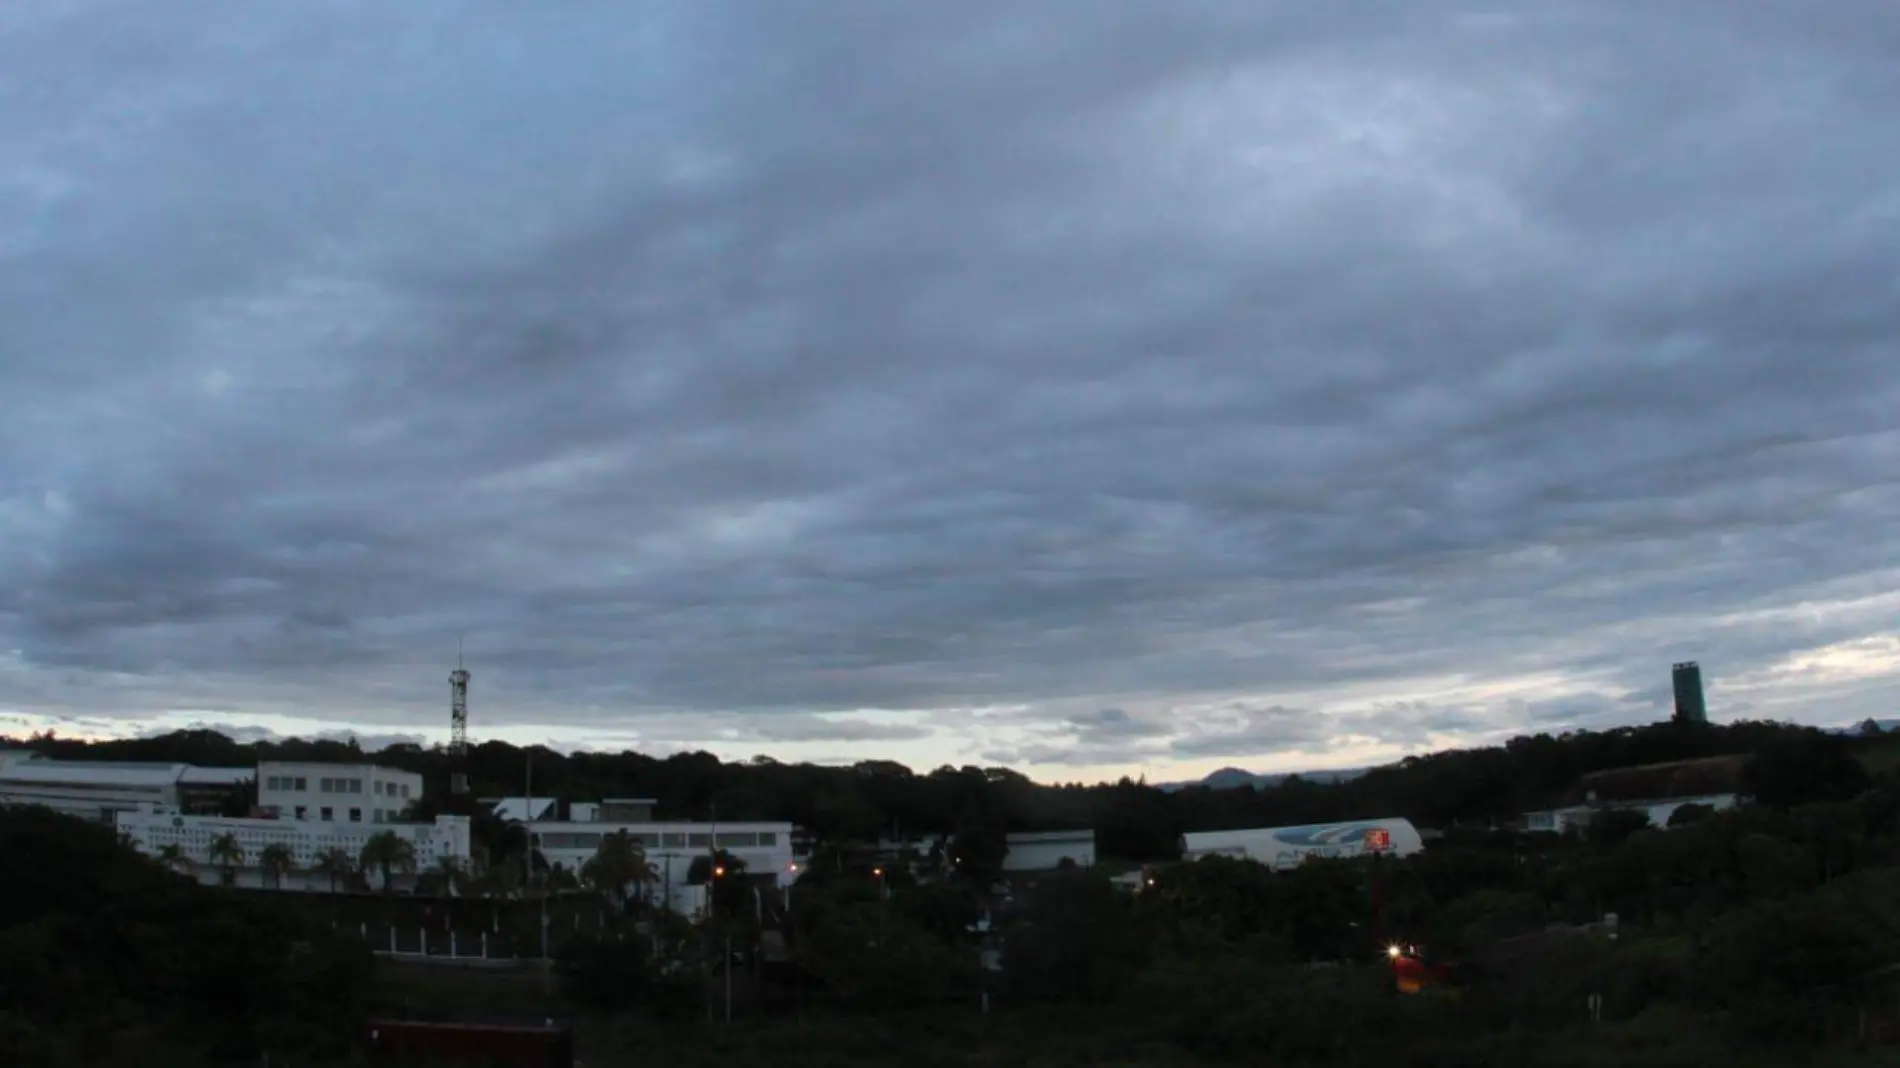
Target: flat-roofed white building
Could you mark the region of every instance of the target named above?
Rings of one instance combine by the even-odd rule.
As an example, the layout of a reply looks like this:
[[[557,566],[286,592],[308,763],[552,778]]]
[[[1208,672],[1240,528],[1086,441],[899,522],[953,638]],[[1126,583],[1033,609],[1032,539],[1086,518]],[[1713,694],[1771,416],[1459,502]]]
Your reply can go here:
[[[687,885],[687,875],[694,860],[721,849],[744,863],[747,876],[780,887],[790,886],[799,874],[792,849],[792,824],[788,822],[626,822],[597,820],[587,821],[537,821],[525,823],[533,846],[549,864],[557,864],[578,874],[584,864],[594,856],[602,841],[611,834],[625,832],[643,851],[656,879],[646,890],[650,900],[690,914],[704,905],[701,888]]]
[[[1065,831],[1009,833],[1006,837],[1006,851],[1002,869],[1007,872],[1034,872],[1055,870],[1066,860],[1080,867],[1089,868],[1094,866],[1096,857],[1095,832],[1091,829]]]
[[[183,763],[56,760],[28,750],[10,750],[0,755],[0,804],[41,806],[85,819],[111,823],[116,814],[155,804],[186,810],[218,807],[255,774],[249,768],[205,768]]]
[[[191,866],[189,873],[208,884],[222,880],[223,867],[211,857],[212,843],[229,833],[243,852],[243,861],[233,867],[234,883],[245,886],[274,886],[260,864],[264,849],[275,844],[289,848],[295,868],[281,880],[285,889],[330,890],[331,876],[315,869],[331,850],[342,850],[354,863],[373,835],[392,832],[411,844],[415,855],[415,873],[391,873],[397,886],[412,885],[416,876],[439,868],[443,858],[452,859],[466,868],[470,858],[469,818],[462,816],[439,815],[433,823],[386,824],[188,816],[168,807],[151,806],[139,812],[118,812],[115,823],[139,851],[155,857],[173,845]],[[364,873],[374,884],[377,874]]]
[[[258,768],[258,806],[267,814],[283,820],[335,823],[385,824],[398,822],[406,809],[422,796],[423,780],[420,774],[372,764],[261,762]]]

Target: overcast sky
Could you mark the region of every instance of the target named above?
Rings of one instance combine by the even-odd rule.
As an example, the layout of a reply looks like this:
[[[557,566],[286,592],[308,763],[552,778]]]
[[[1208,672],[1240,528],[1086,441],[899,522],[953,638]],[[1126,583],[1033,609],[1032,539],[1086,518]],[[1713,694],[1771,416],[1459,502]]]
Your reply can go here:
[[[1845,722],[1900,710],[1900,10],[1888,2],[1513,3],[1025,2],[37,2],[0,5],[0,730],[124,735],[192,723],[442,739],[458,642],[473,673],[472,734],[580,746],[804,759],[1011,764],[1041,779],[1343,766],[1515,733],[1663,718],[1672,660],[1703,662],[1713,717]]]

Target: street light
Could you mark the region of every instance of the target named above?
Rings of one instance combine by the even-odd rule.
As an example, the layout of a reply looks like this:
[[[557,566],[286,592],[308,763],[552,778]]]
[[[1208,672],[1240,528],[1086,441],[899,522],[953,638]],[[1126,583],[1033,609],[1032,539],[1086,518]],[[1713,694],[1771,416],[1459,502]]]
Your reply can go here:
[[[883,867],[875,867],[872,873],[877,880],[879,891],[879,933],[878,946],[880,950],[884,947],[886,939],[886,903],[888,896],[888,888],[885,878],[885,873]]]

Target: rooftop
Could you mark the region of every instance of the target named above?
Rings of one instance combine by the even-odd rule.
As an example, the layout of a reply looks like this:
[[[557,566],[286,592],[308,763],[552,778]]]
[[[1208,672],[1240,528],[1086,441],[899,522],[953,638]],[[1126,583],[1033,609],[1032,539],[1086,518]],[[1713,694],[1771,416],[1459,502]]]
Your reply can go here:
[[[520,822],[545,820],[551,817],[557,804],[557,799],[552,797],[506,797],[493,800],[492,809],[496,816],[505,820]]]
[[[87,787],[160,787],[174,785],[234,785],[255,775],[249,768],[203,768],[181,763],[90,761],[60,761],[38,756],[28,760],[12,760],[0,765],[0,782],[22,785]]]
[[[1574,803],[1647,800],[1663,801],[1680,798],[1718,795],[1740,792],[1742,772],[1750,758],[1746,755],[1732,755],[1612,769],[1588,774],[1580,779],[1574,791]]]
[[[1014,844],[1055,843],[1079,842],[1083,841],[1094,842],[1095,832],[1092,828],[1068,830],[1035,832],[1014,832],[1006,835],[1006,842]]]

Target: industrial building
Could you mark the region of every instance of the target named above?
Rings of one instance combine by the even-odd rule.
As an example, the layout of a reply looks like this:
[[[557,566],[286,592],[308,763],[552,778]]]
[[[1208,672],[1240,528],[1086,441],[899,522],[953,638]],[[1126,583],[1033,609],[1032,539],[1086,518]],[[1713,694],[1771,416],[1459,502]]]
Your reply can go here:
[[[257,773],[252,769],[200,767],[183,763],[100,761],[60,761],[27,749],[0,750],[0,805],[38,805],[91,821],[111,823],[119,812],[136,812],[150,805],[160,805],[186,813],[218,812],[238,796]]]
[[[1729,809],[1740,803],[1742,776],[1749,759],[1747,755],[1732,755],[1605,770],[1582,777],[1560,807],[1524,813],[1523,824],[1525,830],[1563,833],[1586,826],[1598,813],[1608,810],[1643,812],[1653,826],[1665,827],[1677,809],[1693,804],[1715,810]]]
[[[1423,850],[1423,837],[1409,821],[1398,817],[1330,824],[1190,833],[1182,837],[1182,858],[1191,861],[1207,855],[1221,855],[1255,860],[1277,870],[1292,868],[1310,858],[1350,858],[1376,854],[1404,857]]]
[[[692,863],[718,849],[743,862],[747,878],[782,889],[796,882],[799,866],[793,852],[793,826],[788,822],[702,822],[600,819],[603,810],[630,814],[624,803],[602,802],[597,805],[580,802],[569,807],[574,819],[523,821],[532,845],[550,865],[557,864],[576,873],[593,857],[605,837],[623,832],[643,851],[656,879],[643,892],[655,903],[689,915],[704,906],[704,889],[686,882]]]
[[[1091,829],[1065,831],[1013,833],[1006,835],[1006,852],[1002,869],[1009,873],[1024,873],[1056,870],[1066,861],[1083,868],[1092,868],[1096,861],[1095,832]]]

